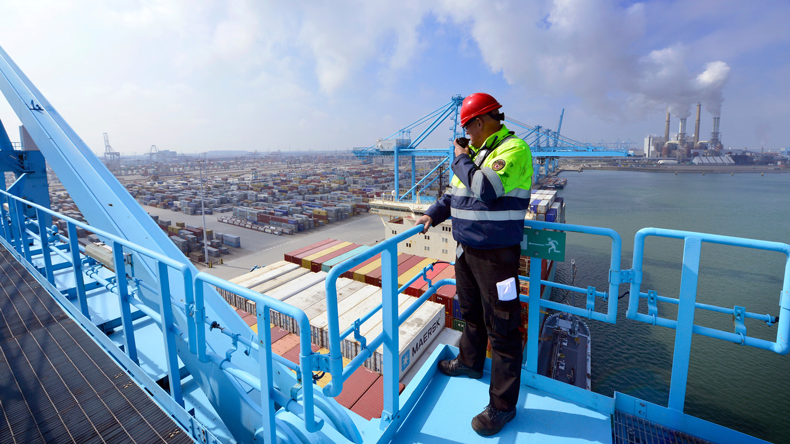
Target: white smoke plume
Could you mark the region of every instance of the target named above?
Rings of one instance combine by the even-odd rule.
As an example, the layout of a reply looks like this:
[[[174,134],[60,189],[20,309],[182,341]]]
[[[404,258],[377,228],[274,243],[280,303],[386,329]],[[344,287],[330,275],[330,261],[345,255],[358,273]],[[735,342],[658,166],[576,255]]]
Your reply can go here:
[[[695,80],[695,85],[700,93],[700,100],[705,104],[706,108],[712,115],[716,117],[720,116],[723,99],[722,89],[728,79],[730,68],[727,64],[721,61],[715,61],[707,64],[705,71],[699,74]]]
[[[704,71],[694,76],[686,66],[686,49],[681,45],[671,47],[653,51],[647,56],[640,60],[641,71],[634,96],[636,100],[632,103],[653,107],[667,106],[672,114],[678,118],[686,118],[690,116],[692,103],[702,102],[713,116],[720,116],[723,99],[722,87],[726,84],[730,69],[726,62],[718,61],[708,63]]]

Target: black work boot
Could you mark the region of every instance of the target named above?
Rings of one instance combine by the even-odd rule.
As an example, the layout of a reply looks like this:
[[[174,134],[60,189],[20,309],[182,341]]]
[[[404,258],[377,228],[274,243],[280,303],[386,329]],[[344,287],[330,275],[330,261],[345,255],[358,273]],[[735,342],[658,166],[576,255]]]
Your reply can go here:
[[[506,423],[510,422],[516,415],[516,410],[508,411],[510,412],[498,410],[489,405],[482,412],[473,418],[471,425],[475,432],[482,436],[489,436],[497,434],[502,429]]]
[[[483,372],[481,371],[476,371],[460,362],[459,357],[452,360],[443,360],[439,362],[438,367],[441,373],[451,377],[465,375],[473,379],[478,379],[482,378]]]

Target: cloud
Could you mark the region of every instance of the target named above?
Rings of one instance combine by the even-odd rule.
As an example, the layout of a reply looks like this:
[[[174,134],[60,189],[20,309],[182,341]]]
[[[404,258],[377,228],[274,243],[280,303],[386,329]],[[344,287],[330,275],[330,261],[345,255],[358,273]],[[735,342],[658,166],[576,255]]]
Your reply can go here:
[[[469,32],[478,45],[483,58],[493,72],[501,73],[510,84],[524,84],[541,93],[556,96],[571,93],[581,101],[587,109],[606,119],[627,120],[641,117],[660,107],[669,107],[677,117],[689,116],[691,103],[701,100],[709,101],[709,110],[720,109],[729,67],[722,61],[712,61],[705,71],[695,77],[686,65],[687,53],[684,45],[676,44],[640,54],[640,42],[645,41],[649,22],[648,12],[644,4],[639,3],[623,8],[620,2],[609,0],[556,0],[552,1],[496,3],[496,7],[486,7],[489,2],[467,2],[459,9],[447,4],[446,15],[457,25],[469,24]]]
[[[308,49],[315,61],[315,70],[322,92],[331,95],[344,85],[369,63],[378,63],[383,67],[382,71],[404,69],[416,54],[419,41],[417,27],[430,9],[425,2],[409,0],[405,1],[357,1],[345,3],[331,2],[309,2],[301,4],[301,21],[297,35],[297,43]]]
[[[469,89],[494,88],[531,116],[578,110],[589,126],[578,137],[629,137],[622,129],[669,107],[676,116],[688,116],[697,100],[717,115],[726,94],[729,110],[758,108],[748,101],[769,100],[776,123],[770,126],[774,140],[782,140],[779,116],[789,117],[786,103],[756,87],[745,95],[745,69],[760,74],[781,51],[759,55],[772,45],[790,43],[790,28],[779,26],[788,5],[776,1],[768,7],[723,0],[713,9],[705,1],[628,3],[620,0],[440,0],[433,2],[412,0],[279,2],[188,0],[141,0],[123,3],[82,0],[73,2],[45,1],[8,2],[0,8],[0,43],[80,133],[100,144],[101,132],[109,132],[118,148],[132,150],[155,143],[191,151],[231,144],[263,149],[272,144],[288,145],[296,133],[300,143],[317,145],[324,140],[337,140],[334,144],[365,145],[437,107],[452,93],[470,93]],[[786,75],[775,79],[781,90]],[[739,120],[728,111],[727,121]],[[0,111],[8,127],[7,112]]]

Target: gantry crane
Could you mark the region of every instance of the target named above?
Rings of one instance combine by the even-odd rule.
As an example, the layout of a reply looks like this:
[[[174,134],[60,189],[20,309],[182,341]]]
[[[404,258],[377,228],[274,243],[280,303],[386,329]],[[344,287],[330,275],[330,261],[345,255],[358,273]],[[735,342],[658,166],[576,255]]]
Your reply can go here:
[[[464,97],[455,94],[450,102],[385,138],[377,140],[373,146],[352,149],[356,157],[362,159],[379,156],[393,156],[395,170],[394,199],[400,201],[416,201],[437,180],[442,176],[441,171],[445,170],[452,176],[450,165],[454,156],[453,140],[466,134],[460,124],[460,108]],[[556,131],[539,126],[531,126],[511,118],[505,119],[517,133],[530,147],[535,164],[533,180],[538,181],[558,168],[558,158],[563,157],[626,157],[626,151],[609,149],[605,146],[580,142],[560,135],[564,114],[564,108]],[[418,148],[421,143],[448,118],[451,122],[450,128],[451,132],[449,148]],[[404,193],[400,194],[400,161],[401,155],[411,159],[411,187]],[[418,180],[416,157],[435,157],[439,159],[435,167]],[[423,129],[415,139],[411,140],[411,132],[419,128]]]
[[[109,170],[114,171],[120,169],[120,160],[121,154],[113,149],[110,144],[107,133],[103,133],[105,146],[104,159],[105,164]]]

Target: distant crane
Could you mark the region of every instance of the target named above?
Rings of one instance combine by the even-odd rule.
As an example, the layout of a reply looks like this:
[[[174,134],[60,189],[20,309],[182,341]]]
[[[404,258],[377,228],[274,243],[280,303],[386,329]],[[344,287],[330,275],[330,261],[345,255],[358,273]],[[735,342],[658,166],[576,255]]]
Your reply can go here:
[[[156,145],[152,145],[150,149],[149,150],[149,161],[152,165],[156,163],[159,159],[159,151]]]
[[[450,165],[454,155],[452,141],[466,133],[460,125],[460,107],[465,97],[458,95],[452,97],[450,102],[385,138],[377,140],[371,147],[353,148],[353,154],[364,161],[377,156],[394,156],[395,180],[393,198],[399,201],[416,201],[435,182],[446,172],[452,177],[452,170],[443,165]],[[532,180],[537,181],[557,170],[560,157],[626,157],[626,152],[605,147],[577,141],[560,135],[564,114],[564,108],[556,131],[537,126],[531,126],[511,118],[506,118],[511,130],[515,130],[518,136],[526,141],[531,149],[533,160],[537,165]],[[451,142],[448,148],[417,148],[435,130],[448,119],[450,120]],[[411,158],[411,188],[404,193],[400,193],[400,156],[405,156]],[[438,158],[438,164],[418,181],[416,160],[417,156]],[[411,139],[411,131],[422,127],[420,134],[415,138]]]
[[[563,107],[561,114],[558,126],[556,131],[555,132],[557,136],[557,137],[554,141],[554,147],[556,148],[558,145],[559,136],[560,134],[563,120],[564,114],[565,109]]]
[[[150,165],[153,169],[152,173],[148,180],[151,181],[158,181],[164,165],[161,161],[161,154],[156,146],[157,145],[152,145],[149,151],[149,159]]]
[[[108,169],[112,171],[120,169],[120,160],[121,154],[113,149],[110,144],[107,133],[103,133],[104,140],[105,146],[104,158],[104,162]]]

